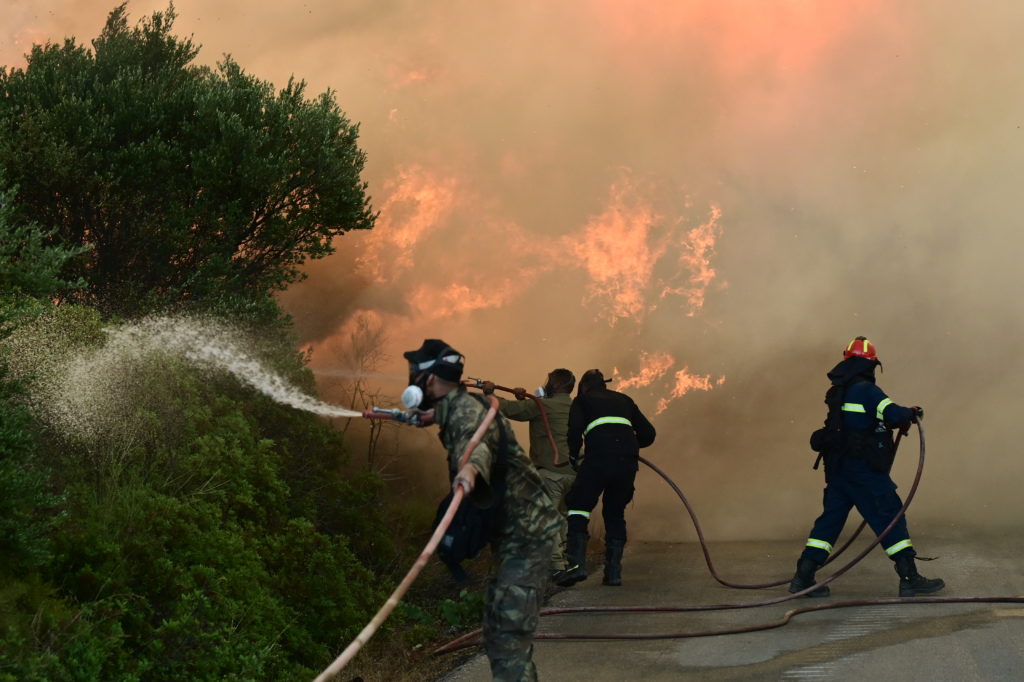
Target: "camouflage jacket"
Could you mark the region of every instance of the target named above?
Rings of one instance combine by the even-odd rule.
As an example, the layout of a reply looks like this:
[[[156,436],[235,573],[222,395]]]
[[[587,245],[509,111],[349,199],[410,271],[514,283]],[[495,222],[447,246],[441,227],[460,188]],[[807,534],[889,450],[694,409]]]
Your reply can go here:
[[[571,473],[569,466],[569,450],[567,440],[569,412],[572,399],[569,394],[559,393],[552,396],[539,399],[546,413],[552,436],[558,449],[558,465],[555,464],[555,459],[544,420],[537,402],[531,399],[517,400],[507,400],[499,398],[501,413],[510,420],[529,422],[530,458],[536,467]]]
[[[505,476],[505,490],[501,506],[501,532],[510,533],[540,534],[549,532],[559,524],[559,517],[544,488],[542,480],[516,439],[510,424],[499,414],[469,458],[478,472],[473,492],[468,496],[471,502],[482,507],[490,506],[493,495],[491,480],[500,441],[498,421],[502,419],[507,437],[507,466]],[[440,400],[435,407],[434,421],[440,428],[439,436],[448,454],[449,475],[452,480],[460,467],[460,460],[470,440],[486,414],[487,408],[467,392],[464,387],[459,387]]]

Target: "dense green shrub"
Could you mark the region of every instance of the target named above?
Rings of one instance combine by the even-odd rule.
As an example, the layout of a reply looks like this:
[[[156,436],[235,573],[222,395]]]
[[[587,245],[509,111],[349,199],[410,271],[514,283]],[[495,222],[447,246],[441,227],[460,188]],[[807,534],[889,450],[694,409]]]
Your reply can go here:
[[[340,438],[323,420],[270,402],[224,377],[204,375],[171,356],[132,369],[131,380],[104,384],[138,391],[130,400],[111,401],[136,428],[105,431],[101,442],[34,421],[17,402],[0,420],[4,456],[0,460],[0,475],[11,494],[2,498],[0,526],[3,555],[0,631],[1,679],[132,679],[147,680],[296,679],[314,675],[359,631],[387,595],[379,578],[394,567],[395,550],[379,511],[380,482],[370,475],[350,480],[340,478],[344,453]],[[61,353],[80,353],[103,337],[96,317],[67,308],[49,313],[55,322],[48,329]]]

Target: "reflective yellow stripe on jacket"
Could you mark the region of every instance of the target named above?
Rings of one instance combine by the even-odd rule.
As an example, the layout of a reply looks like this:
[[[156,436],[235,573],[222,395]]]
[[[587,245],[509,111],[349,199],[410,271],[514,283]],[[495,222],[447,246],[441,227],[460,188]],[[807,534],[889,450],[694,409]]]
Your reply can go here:
[[[622,425],[632,426],[631,421],[625,418],[611,416],[609,417],[602,417],[594,420],[588,424],[583,433],[584,436],[595,427],[606,424],[624,424]]]
[[[890,398],[886,398],[879,402],[876,411],[876,417],[879,421],[883,421],[883,417],[884,409],[893,402]]]

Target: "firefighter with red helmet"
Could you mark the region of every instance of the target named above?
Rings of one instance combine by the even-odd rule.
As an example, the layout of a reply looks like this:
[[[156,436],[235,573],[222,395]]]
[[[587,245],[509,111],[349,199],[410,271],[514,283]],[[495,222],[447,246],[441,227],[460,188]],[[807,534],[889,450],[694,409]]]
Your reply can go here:
[[[905,428],[924,415],[920,407],[902,407],[893,402],[875,382],[874,369],[880,365],[875,347],[867,338],[858,335],[845,349],[842,360],[828,374],[831,384],[824,400],[829,408],[824,427],[811,436],[811,446],[824,459],[826,484],[822,513],[815,522],[789,587],[791,593],[799,592],[815,584],[815,572],[828,558],[852,508],[856,507],[875,533],[880,535],[896,516],[903,505],[889,472],[895,454],[893,428]],[[941,579],[928,579],[918,573],[914,559],[916,555],[905,518],[901,518],[883,540],[882,548],[893,561],[899,578],[899,597],[909,597],[937,592],[945,586]],[[829,595],[829,586],[823,586],[806,596],[823,597]]]

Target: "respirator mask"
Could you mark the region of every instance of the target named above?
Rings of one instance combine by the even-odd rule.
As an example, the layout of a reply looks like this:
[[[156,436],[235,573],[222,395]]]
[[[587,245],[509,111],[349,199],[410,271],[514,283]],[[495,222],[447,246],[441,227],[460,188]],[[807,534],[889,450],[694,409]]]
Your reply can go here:
[[[417,376],[410,375],[410,384],[403,391],[400,399],[403,406],[407,409],[414,409],[419,407],[423,404],[425,396],[425,391],[428,372],[422,372]]]
[[[409,410],[418,408],[422,410],[430,409],[437,400],[427,392],[427,382],[430,375],[434,374],[441,380],[456,383],[460,381],[464,363],[464,357],[442,341],[435,339],[427,339],[419,350],[406,352],[403,356],[409,361],[409,384],[401,394],[402,405]]]

